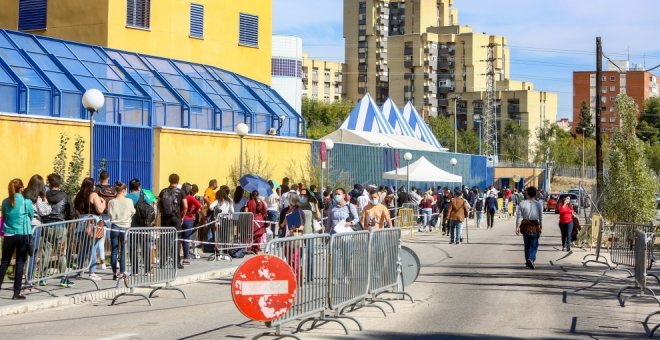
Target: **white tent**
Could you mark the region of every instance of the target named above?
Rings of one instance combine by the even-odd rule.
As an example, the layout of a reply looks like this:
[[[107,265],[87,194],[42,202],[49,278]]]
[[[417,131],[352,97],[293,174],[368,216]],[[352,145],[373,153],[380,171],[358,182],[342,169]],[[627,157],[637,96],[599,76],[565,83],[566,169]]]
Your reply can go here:
[[[409,165],[410,171],[410,175],[409,180],[419,182],[429,182],[452,183],[462,183],[462,176],[452,174],[437,167],[430,162],[425,157],[421,157],[420,159]],[[407,171],[408,167],[405,166],[396,170],[383,173],[383,179],[400,180],[404,181],[407,180]]]
[[[335,142],[353,144],[380,146],[388,146],[397,149],[401,149],[438,152],[438,149],[413,137],[389,134],[385,134],[374,132],[361,131],[344,129],[339,129],[324,137],[322,140],[329,138]]]

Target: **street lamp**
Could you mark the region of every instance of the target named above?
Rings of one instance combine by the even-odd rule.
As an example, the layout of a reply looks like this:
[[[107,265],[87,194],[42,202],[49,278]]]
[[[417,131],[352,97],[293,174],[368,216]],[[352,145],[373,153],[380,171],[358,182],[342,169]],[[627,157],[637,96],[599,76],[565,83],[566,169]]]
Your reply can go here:
[[[474,122],[479,124],[478,132],[479,140],[479,147],[478,145],[479,151],[479,155],[483,154],[482,153],[482,119],[481,115],[477,114],[476,114],[473,116]]]
[[[411,159],[412,161],[413,156],[410,152],[406,152],[404,155],[404,159],[407,163],[406,171],[407,179],[407,193],[410,193],[410,186],[409,166]]]
[[[327,153],[327,160],[328,174],[327,178],[328,180],[328,184],[330,184],[331,183],[330,176],[331,160],[330,155],[332,150],[334,146],[334,141],[330,139],[326,139],[322,142],[325,144]],[[321,172],[323,172],[323,169],[321,169]]]
[[[240,137],[240,164],[239,168],[240,168],[239,177],[240,179],[243,175],[243,140],[245,136],[249,134],[249,127],[247,124],[243,123],[239,123],[236,127],[236,132]]]
[[[105,100],[103,93],[97,89],[90,89],[86,90],[82,97],[82,104],[89,113],[90,129],[90,178],[95,178],[94,173],[94,156],[93,149],[94,151],[93,138],[94,124],[93,115],[100,109],[104,106]]]

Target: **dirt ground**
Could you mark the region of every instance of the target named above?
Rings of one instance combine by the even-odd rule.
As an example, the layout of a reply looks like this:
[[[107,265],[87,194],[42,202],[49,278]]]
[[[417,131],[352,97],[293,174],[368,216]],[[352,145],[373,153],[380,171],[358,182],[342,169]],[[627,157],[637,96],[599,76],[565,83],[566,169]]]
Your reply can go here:
[[[555,176],[552,181],[551,184],[552,191],[565,192],[572,188],[578,187],[582,180],[578,178],[564,177]],[[590,192],[592,187],[596,184],[596,179],[584,179],[583,185],[588,192]]]

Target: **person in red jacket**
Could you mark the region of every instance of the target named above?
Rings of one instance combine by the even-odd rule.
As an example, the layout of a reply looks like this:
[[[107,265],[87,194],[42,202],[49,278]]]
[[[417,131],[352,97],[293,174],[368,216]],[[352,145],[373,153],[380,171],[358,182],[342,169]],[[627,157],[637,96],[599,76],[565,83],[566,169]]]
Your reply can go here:
[[[573,218],[577,216],[570,201],[570,196],[566,195],[563,200],[563,201],[559,203],[559,227],[561,232],[562,246],[562,251],[570,251],[572,230],[573,230]]]
[[[259,192],[256,190],[252,191],[249,199],[246,205],[247,211],[253,213],[253,221],[260,221],[258,222],[253,222],[253,232],[254,230],[253,239],[253,243],[252,250],[255,254],[261,250],[259,244],[261,240],[263,234],[266,233],[266,230],[264,222],[267,215],[267,209],[266,205],[263,201],[259,196]]]
[[[183,233],[181,241],[183,250],[183,257],[182,264],[186,265],[190,265],[190,241],[194,231],[194,224],[195,218],[202,206],[200,202],[194,197],[193,186],[189,183],[184,183],[182,186],[182,191],[185,196],[186,204],[187,202],[185,213],[182,219],[182,227]]]

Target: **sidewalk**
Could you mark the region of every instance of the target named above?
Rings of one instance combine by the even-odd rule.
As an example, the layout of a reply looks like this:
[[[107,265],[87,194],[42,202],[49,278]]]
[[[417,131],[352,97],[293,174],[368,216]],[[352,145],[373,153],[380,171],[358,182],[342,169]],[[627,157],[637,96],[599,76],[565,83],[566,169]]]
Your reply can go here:
[[[130,291],[123,283],[116,289],[116,281],[112,281],[112,272],[109,266],[106,270],[97,270],[97,274],[103,279],[95,282],[100,286],[98,291],[91,280],[79,279],[74,280],[75,286],[69,288],[59,287],[59,278],[48,281],[46,287],[38,287],[49,292],[54,295],[54,297],[45,292],[36,289],[22,292],[28,299],[20,301],[11,299],[13,283],[8,281],[3,283],[3,288],[0,292],[0,316],[26,313],[105,299],[111,299],[119,294]],[[239,259],[216,261],[207,261],[209,254],[201,254],[202,258],[191,261],[191,265],[186,265],[183,270],[178,270],[176,279],[171,286],[179,286],[215,278],[230,276],[245,259]]]

